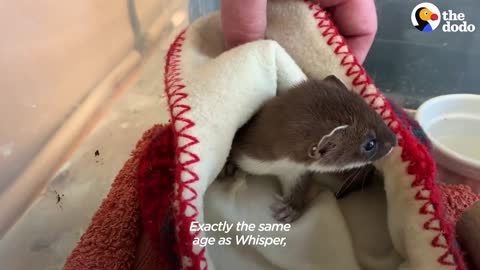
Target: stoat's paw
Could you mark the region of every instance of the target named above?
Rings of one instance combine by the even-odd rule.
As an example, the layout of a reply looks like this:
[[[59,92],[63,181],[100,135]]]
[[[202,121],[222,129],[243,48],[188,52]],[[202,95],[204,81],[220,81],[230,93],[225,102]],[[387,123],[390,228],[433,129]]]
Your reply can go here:
[[[297,220],[301,215],[302,210],[295,207],[295,206],[289,203],[285,199],[285,198],[277,195],[276,200],[277,201],[272,204],[271,209],[273,213],[273,218],[280,222],[285,223],[291,223]]]
[[[237,170],[237,169],[236,165],[229,161],[228,160],[217,177],[217,179],[222,179],[232,177],[236,174]]]

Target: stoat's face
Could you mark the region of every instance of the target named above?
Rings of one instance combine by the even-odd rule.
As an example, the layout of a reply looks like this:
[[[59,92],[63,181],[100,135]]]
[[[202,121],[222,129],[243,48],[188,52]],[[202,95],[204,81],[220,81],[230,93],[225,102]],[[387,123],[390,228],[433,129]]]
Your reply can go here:
[[[312,128],[312,133],[315,141],[309,141],[308,154],[311,162],[317,165],[321,168],[326,168],[330,171],[335,171],[349,169],[364,166],[382,158],[389,153],[397,143],[397,139],[395,134],[384,122],[380,115],[365,102],[359,95],[349,91],[337,81],[337,87],[327,96],[325,104],[321,104],[325,109],[330,105],[326,102],[334,102],[336,106],[329,106],[330,110],[322,112],[322,115],[327,115],[326,119],[322,120],[321,128]]]
[[[391,152],[397,141],[395,134],[380,119],[371,123],[354,123],[350,125],[343,125],[333,129],[331,133],[327,134],[318,144],[312,144],[309,154],[310,158],[320,167],[330,170],[343,170],[360,167],[371,163],[382,158]]]

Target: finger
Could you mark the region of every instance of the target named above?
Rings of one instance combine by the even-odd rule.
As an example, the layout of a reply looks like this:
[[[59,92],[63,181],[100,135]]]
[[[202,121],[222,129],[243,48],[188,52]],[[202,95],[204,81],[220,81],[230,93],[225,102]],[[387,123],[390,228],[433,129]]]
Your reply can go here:
[[[229,48],[248,42],[264,38],[266,27],[266,10],[267,0],[221,0],[221,22],[226,44]]]
[[[377,29],[377,18],[374,0],[319,0],[320,5],[331,12],[333,21],[341,34],[345,37],[350,48],[360,63],[363,63],[373,42]]]
[[[370,35],[368,35],[356,36],[348,37],[346,38],[348,46],[357,59],[357,61],[361,64],[364,62],[373,43],[374,38],[374,34]]]

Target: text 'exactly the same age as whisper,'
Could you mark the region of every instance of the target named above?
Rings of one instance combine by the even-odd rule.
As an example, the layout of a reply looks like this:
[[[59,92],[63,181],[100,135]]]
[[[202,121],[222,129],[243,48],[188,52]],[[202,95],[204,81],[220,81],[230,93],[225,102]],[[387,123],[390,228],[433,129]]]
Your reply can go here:
[[[194,244],[202,247],[214,245],[223,245],[221,246],[236,244],[234,245],[264,246],[262,247],[273,246],[279,246],[286,247],[286,237],[266,235],[272,232],[288,232],[291,228],[291,224],[250,224],[243,222],[238,222],[235,224],[224,221],[222,222],[209,224],[209,223],[202,224],[196,221],[195,221],[190,224],[190,232],[197,232],[216,233],[221,232],[225,234],[225,236],[216,237],[212,236],[198,236],[194,238],[193,243]]]

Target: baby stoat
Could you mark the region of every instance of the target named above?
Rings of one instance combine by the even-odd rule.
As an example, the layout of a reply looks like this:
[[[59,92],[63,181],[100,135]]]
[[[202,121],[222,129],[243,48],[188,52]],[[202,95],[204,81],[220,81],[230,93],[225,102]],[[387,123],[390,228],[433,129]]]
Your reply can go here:
[[[276,219],[283,222],[292,222],[300,216],[307,205],[308,184],[311,173],[339,172],[368,165],[388,154],[397,143],[396,136],[387,126],[379,115],[356,93],[348,90],[342,82],[333,75],[321,80],[310,79],[278,95],[265,103],[261,108],[235,135],[229,159],[230,163],[248,173],[256,175],[275,175],[280,180],[283,194],[272,208]]]

